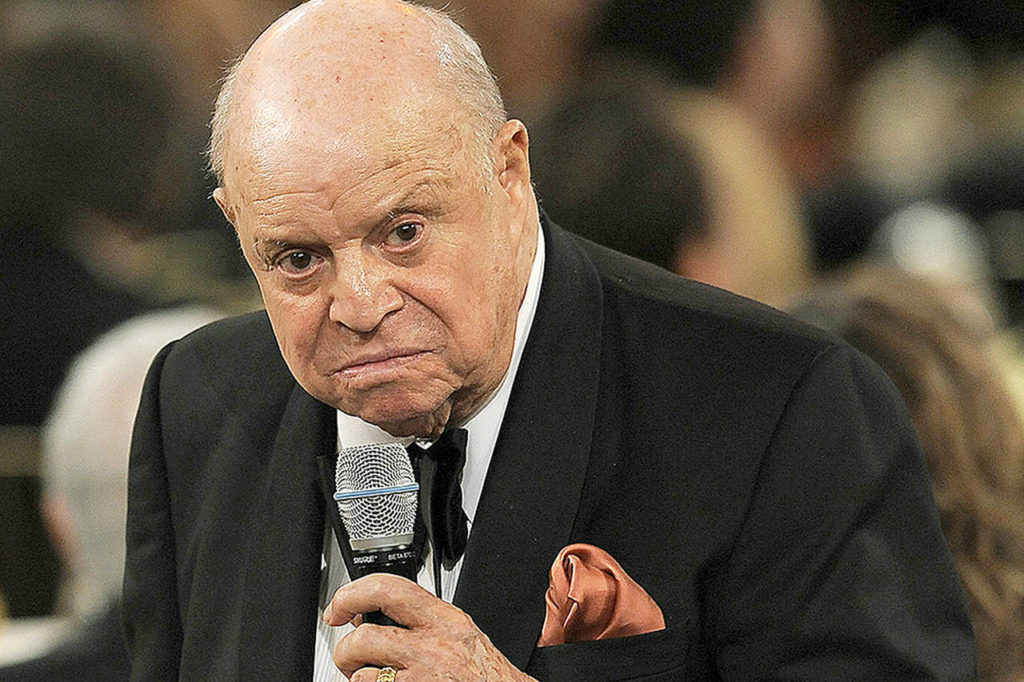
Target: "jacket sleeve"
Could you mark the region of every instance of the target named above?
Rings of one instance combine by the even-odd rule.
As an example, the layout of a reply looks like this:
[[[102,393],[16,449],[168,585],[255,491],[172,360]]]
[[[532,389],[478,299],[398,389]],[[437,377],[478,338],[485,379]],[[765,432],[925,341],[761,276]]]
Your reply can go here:
[[[160,406],[160,380],[164,362],[170,350],[169,345],[154,360],[146,379],[133,433],[129,467],[126,560],[123,587],[123,616],[126,640],[130,654],[133,680],[177,680],[182,638],[176,578],[176,560],[172,529],[171,503],[163,451]]]
[[[928,473],[903,401],[882,371],[858,352],[838,344],[820,352],[790,396],[759,469],[758,478],[739,537],[712,593],[723,596],[710,606],[718,670],[725,679],[846,680],[862,679],[973,680],[975,663],[971,628],[956,570],[941,533]]]

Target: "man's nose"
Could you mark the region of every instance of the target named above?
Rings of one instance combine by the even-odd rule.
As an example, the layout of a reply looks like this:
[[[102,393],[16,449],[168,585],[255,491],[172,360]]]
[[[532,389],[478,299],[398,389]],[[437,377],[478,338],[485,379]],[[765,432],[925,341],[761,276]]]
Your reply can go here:
[[[391,284],[384,271],[385,265],[367,263],[360,259],[338,264],[335,280],[332,288],[329,315],[331,321],[338,323],[357,333],[365,333],[375,330],[388,314],[400,309],[404,303],[401,293]]]

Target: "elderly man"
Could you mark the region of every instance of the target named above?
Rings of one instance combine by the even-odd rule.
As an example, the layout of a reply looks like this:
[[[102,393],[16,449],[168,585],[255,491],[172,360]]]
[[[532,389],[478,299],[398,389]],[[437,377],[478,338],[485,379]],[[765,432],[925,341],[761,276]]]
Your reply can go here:
[[[913,434],[899,400],[878,369],[846,347],[769,310],[572,238],[540,215],[530,184],[527,133],[521,121],[506,121],[494,83],[471,40],[443,16],[393,0],[324,0],[305,4],[280,19],[255,43],[225,82],[214,119],[211,160],[221,182],[215,198],[233,224],[263,293],[267,312],[215,324],[165,349],[152,367],[137,422],[131,467],[125,611],[137,679],[332,679],[342,673],[353,680],[488,679],[965,679],[974,670],[969,625]],[[317,460],[355,444],[385,440],[430,442],[459,428],[467,431],[461,495],[470,531],[464,555],[445,546],[439,598],[406,578],[377,574],[350,582],[327,524]],[[621,620],[631,621],[643,599],[654,605],[657,624],[622,637],[575,636],[544,607],[551,563],[569,543],[586,543],[611,556],[615,569],[590,575],[640,597],[617,604]],[[402,627],[364,623],[360,615],[378,609]],[[426,567],[418,581],[434,586]]]

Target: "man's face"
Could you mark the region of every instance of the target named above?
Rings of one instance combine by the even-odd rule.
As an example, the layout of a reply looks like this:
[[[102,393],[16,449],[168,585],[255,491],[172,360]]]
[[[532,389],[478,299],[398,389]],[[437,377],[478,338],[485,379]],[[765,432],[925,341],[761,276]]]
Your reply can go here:
[[[316,398],[398,435],[438,434],[450,417],[462,420],[497,386],[507,369],[533,245],[534,234],[525,227],[524,196],[530,181],[498,163],[485,187],[464,146],[451,139],[451,128],[445,136],[439,130],[412,144],[406,139],[399,149],[386,133],[333,153],[318,153],[311,144],[296,150],[265,150],[234,167],[239,180],[229,178],[216,197],[238,231],[244,254],[256,276],[283,356],[299,383]],[[525,130],[516,139],[511,122],[499,135],[494,147],[497,157],[521,151],[525,168]]]

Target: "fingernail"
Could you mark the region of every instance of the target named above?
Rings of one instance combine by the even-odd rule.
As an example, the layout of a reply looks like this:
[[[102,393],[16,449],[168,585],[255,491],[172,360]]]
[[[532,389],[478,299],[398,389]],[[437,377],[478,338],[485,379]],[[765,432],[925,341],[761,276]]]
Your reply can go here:
[[[323,619],[325,622],[329,622],[332,614],[332,610],[333,606],[332,602],[329,602],[326,608],[323,613]]]

